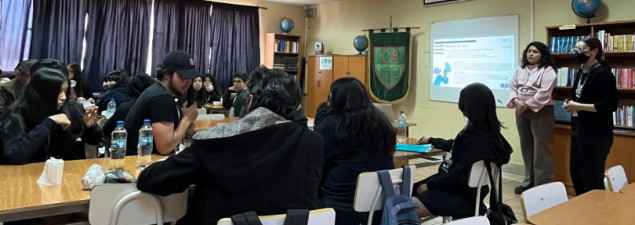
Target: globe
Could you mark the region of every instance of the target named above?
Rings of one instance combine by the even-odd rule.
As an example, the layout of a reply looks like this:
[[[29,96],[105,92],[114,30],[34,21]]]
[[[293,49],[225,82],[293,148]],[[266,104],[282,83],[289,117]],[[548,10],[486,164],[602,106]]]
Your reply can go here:
[[[364,35],[359,35],[354,38],[353,43],[354,48],[361,54],[368,46],[368,38]]]
[[[283,31],[287,33],[291,31],[294,27],[294,23],[293,19],[285,17],[281,20],[281,27]]]
[[[599,8],[601,4],[601,0],[573,0],[572,3],[572,8],[575,14],[580,17],[585,18],[587,18],[587,22],[590,18],[594,17],[596,12]]]

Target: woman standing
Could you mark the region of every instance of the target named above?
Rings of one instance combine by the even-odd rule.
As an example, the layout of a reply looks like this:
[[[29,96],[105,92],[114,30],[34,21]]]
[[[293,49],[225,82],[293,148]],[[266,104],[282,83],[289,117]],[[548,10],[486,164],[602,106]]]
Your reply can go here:
[[[570,161],[570,168],[572,180],[576,194],[580,195],[593,189],[603,189],[603,178],[606,159],[613,142],[613,123],[612,114],[616,109],[618,104],[616,84],[615,78],[611,72],[609,63],[603,59],[603,46],[597,38],[589,38],[576,44],[574,51],[578,60],[582,65],[576,76],[572,91],[573,100],[565,100],[563,108],[572,114]]]
[[[548,47],[544,44],[540,42],[532,42],[524,49],[522,57],[521,66],[516,69],[516,73],[509,83],[509,93],[510,99],[507,105],[508,108],[515,108],[516,114],[516,123],[519,135],[523,160],[525,167],[525,176],[521,185],[515,188],[514,193],[519,194],[532,187],[552,182],[553,178],[553,158],[549,150],[550,141],[554,120],[554,102],[552,98],[552,93],[556,77],[556,74],[553,68],[553,62]]]
[[[361,172],[381,170],[394,168],[393,157],[396,141],[396,135],[389,120],[372,105],[369,95],[364,86],[356,78],[344,78],[336,80],[331,86],[326,116],[315,130],[325,139],[324,156],[325,162],[321,188],[322,192],[320,207],[333,207],[336,211],[336,224],[343,225],[360,224],[359,214],[353,210],[353,202],[357,179]]]

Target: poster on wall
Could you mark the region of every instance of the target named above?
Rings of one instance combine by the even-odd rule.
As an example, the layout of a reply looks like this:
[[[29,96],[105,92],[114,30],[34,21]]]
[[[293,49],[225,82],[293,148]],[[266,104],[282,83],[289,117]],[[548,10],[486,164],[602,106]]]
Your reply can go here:
[[[410,84],[410,52],[411,40],[410,31],[405,32],[377,33],[370,33],[370,82],[370,90],[372,98],[378,102],[395,104],[404,100],[408,95]]]

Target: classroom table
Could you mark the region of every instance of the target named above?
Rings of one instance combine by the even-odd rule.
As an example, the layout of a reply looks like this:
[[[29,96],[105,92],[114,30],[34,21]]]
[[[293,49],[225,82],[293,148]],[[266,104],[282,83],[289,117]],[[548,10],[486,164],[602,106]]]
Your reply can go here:
[[[631,183],[623,187],[623,188],[618,192],[623,193],[632,197],[635,198],[635,183]]]
[[[203,120],[197,119],[199,120],[194,121],[194,129],[197,133],[199,131],[208,129],[217,125],[221,123],[231,123],[239,119],[238,117],[226,117],[222,119],[207,119]]]
[[[221,113],[225,115],[225,116],[229,116],[229,113],[230,109],[227,109],[222,106],[223,105],[204,104],[203,108],[207,109],[207,111],[209,114],[214,113]]]
[[[396,169],[405,165],[410,165],[409,160],[419,158],[429,159],[433,159],[430,157],[437,156],[441,156],[444,161],[448,156],[448,152],[442,150],[437,148],[431,147],[430,151],[426,153],[411,152],[403,151],[395,151],[393,158],[394,163]],[[406,141],[407,144],[416,144],[418,140],[414,138],[408,138]]]
[[[565,202],[535,214],[528,217],[528,222],[538,225],[547,224],[553,225],[564,224],[571,224],[582,225],[587,224],[591,225],[602,224],[635,224],[635,200],[625,197],[625,194],[603,190],[593,190],[581,195],[573,198]]]
[[[80,212],[88,212],[90,195],[90,190],[83,190],[81,180],[91,165],[96,164],[100,164],[105,171],[108,167],[109,159],[105,158],[100,158],[96,159],[72,160],[64,162],[63,178],[62,184],[47,186],[38,184],[37,181],[43,170],[45,163],[34,163],[22,165],[0,165],[0,222],[26,219]],[[141,172],[136,167],[136,156],[127,156],[125,159],[125,170],[136,177]],[[152,155],[152,162],[165,157],[165,156]]]

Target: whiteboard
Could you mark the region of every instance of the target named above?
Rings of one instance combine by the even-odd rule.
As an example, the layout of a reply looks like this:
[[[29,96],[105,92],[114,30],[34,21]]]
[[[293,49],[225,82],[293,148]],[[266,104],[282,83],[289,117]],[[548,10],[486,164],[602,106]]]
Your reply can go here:
[[[474,82],[482,83],[488,86],[494,94],[497,106],[504,107],[508,101],[508,83],[514,74],[515,69],[519,61],[518,46],[518,15],[503,16],[439,22],[431,24],[430,32],[431,36],[430,41],[430,101],[458,102],[460,90],[465,86]]]

